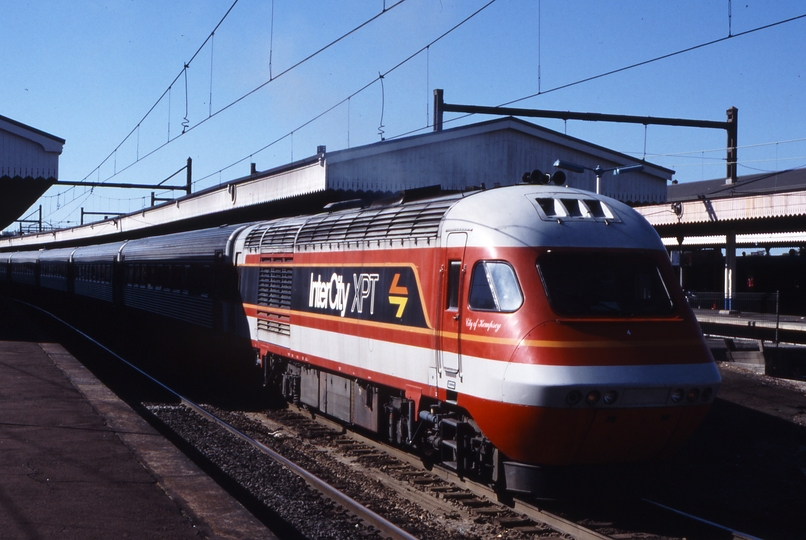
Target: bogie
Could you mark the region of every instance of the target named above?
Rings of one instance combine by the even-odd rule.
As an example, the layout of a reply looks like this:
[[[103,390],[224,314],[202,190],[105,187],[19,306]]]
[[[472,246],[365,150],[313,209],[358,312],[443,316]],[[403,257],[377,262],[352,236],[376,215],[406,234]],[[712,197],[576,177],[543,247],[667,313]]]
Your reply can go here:
[[[438,463],[462,476],[467,476],[486,481],[493,481],[498,451],[479,431],[465,412],[445,403],[434,402],[428,409],[416,414],[417,402],[399,395],[397,390],[342,376],[275,356],[270,356],[272,380],[279,382],[277,389],[288,402],[313,410],[344,423],[371,433],[388,444],[418,452],[431,463]]]

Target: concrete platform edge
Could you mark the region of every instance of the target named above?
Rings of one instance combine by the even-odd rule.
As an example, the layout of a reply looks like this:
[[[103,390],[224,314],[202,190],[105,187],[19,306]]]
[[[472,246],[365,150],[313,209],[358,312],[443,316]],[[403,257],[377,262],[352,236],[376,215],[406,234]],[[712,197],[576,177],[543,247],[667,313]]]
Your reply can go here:
[[[38,343],[43,350],[98,413],[121,440],[134,454],[146,470],[154,477],[161,488],[194,522],[202,534],[211,538],[230,539],[252,538],[271,539],[275,537],[264,525],[201,470],[188,458],[102,383],[58,343]]]

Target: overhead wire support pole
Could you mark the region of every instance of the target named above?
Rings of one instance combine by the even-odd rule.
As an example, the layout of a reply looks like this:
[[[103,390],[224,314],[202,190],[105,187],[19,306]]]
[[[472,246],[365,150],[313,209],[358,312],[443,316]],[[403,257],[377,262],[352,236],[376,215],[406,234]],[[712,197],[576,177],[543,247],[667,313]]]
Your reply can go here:
[[[646,126],[650,124],[659,125],[716,129],[723,129],[727,132],[726,184],[733,184],[737,181],[738,147],[738,108],[732,107],[726,111],[727,120],[725,122],[674,118],[593,113],[500,107],[495,107],[449,104],[444,102],[444,91],[437,88],[434,92],[434,131],[441,131],[443,124],[443,113],[448,112],[510,116],[550,118],[566,120],[599,121],[621,123],[634,123]],[[726,236],[726,247],[724,286],[726,309],[730,310],[736,287],[735,231],[730,231]],[[599,178],[597,174],[597,186]]]
[[[736,183],[738,176],[737,166],[738,160],[737,150],[738,144],[738,109],[732,106],[727,112],[727,120],[726,125],[727,137],[727,161],[726,184],[732,184]]]
[[[186,171],[186,183],[185,190],[187,195],[190,195],[192,191],[192,160],[189,156],[187,160]]]
[[[442,121],[442,112],[456,112],[461,113],[550,118],[568,120],[601,121],[606,122],[646,124],[655,124],[659,125],[721,129],[729,130],[734,123],[717,121],[641,116],[583,112],[563,111],[502,107],[464,105],[444,103],[444,91],[438,88],[435,92],[435,114],[434,131],[441,131]]]
[[[38,219],[34,220],[32,219],[28,219],[33,213],[33,212],[24,218],[22,219],[15,220],[15,222],[20,224],[20,234],[23,234],[23,223],[30,223],[37,224],[38,228],[38,232],[42,232],[43,228],[42,213],[42,206],[40,203],[38,210]]]
[[[65,185],[72,186],[118,188],[147,189],[156,189],[176,191],[185,191],[188,196],[192,191],[192,159],[188,157],[186,165],[159,183],[155,184],[116,183],[99,181],[97,182],[56,180],[52,185]],[[182,170],[186,170],[186,183],[182,186],[163,185],[164,182],[179,174]]]
[[[106,219],[109,216],[118,216],[125,215],[125,213],[119,212],[103,212],[89,211],[85,211],[82,206],[81,211],[80,225],[83,226],[84,224],[84,216],[91,215],[103,215]]]
[[[727,132],[727,169],[726,173],[727,183],[735,183],[737,178],[738,118],[738,108],[732,107],[727,110],[727,121],[715,121],[662,117],[623,115],[583,112],[561,111],[519,108],[482,106],[451,104],[444,102],[444,90],[437,88],[434,92],[434,131],[441,131],[443,124],[443,112],[449,112],[511,116],[548,118],[567,120],[598,121],[606,122],[662,125],[671,126],[722,129]]]
[[[188,185],[178,186],[171,186],[148,184],[113,183],[105,182],[93,182],[71,181],[64,181],[60,180],[53,183],[53,185],[81,186],[88,187],[124,188],[145,189],[152,189],[175,190],[184,191],[188,192]]]

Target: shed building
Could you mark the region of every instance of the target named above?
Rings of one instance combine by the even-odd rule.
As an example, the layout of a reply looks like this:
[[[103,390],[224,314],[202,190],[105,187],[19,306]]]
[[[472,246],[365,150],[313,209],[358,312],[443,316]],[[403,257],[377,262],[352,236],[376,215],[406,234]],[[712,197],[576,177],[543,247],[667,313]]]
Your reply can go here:
[[[611,175],[603,177],[601,193],[632,205],[666,202],[667,184],[674,171],[636,159],[627,155],[511,117],[507,117],[451,129],[332,152],[327,155],[328,182],[333,189],[360,191],[396,191],[440,185],[443,190],[453,191],[482,186],[511,185],[520,182],[524,173],[537,169],[545,173],[554,173],[553,163],[559,158],[592,169],[599,166],[605,169],[627,165],[642,164],[644,170],[615,178]],[[595,192],[596,176],[591,170],[578,174],[568,173],[567,185]]]
[[[150,235],[321,211],[325,204],[360,198],[367,202],[399,192],[418,190],[422,193],[460,191],[510,185],[522,182],[524,173],[538,170],[553,174],[553,164],[558,158],[591,169],[599,166],[605,169],[641,163],[643,170],[619,176],[602,176],[601,193],[632,205],[666,203],[666,186],[674,171],[511,117],[490,121],[331,152],[322,147],[311,157],[273,169],[262,171],[253,170],[250,175],[150,208],[88,225],[0,241],[0,251],[46,245],[73,245]],[[590,169],[582,173],[568,173],[565,185],[591,191],[596,190],[596,176]]]

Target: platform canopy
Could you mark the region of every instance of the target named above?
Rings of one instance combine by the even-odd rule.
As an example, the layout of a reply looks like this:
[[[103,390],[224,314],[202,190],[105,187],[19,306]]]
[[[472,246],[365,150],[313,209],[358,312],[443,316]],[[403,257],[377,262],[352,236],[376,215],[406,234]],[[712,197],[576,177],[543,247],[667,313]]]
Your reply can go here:
[[[605,168],[641,164],[641,171],[615,177],[611,174],[602,178],[602,193],[630,204],[665,202],[667,184],[674,171],[514,118],[505,118],[330,152],[322,145],[314,155],[299,161],[265,171],[252,170],[252,174],[167,202],[129,214],[78,227],[0,240],[0,251],[93,243],[207,227],[321,212],[326,204],[360,200],[365,204],[403,192],[411,197],[511,185],[522,182],[524,174],[540,170],[544,175],[558,172],[552,165],[560,158],[588,168],[584,173],[568,173],[564,185],[587,190],[595,190],[596,178],[591,169],[597,166]]]
[[[643,206],[636,208],[655,228],[668,246],[712,246],[725,244],[725,235],[734,234],[741,245],[753,244],[774,246],[781,245],[804,245],[806,239],[806,169],[788,170],[742,176],[732,183],[717,179],[669,185],[667,203]]]
[[[58,178],[58,162],[65,140],[22,123],[0,115],[0,229],[4,229],[20,217]]]

